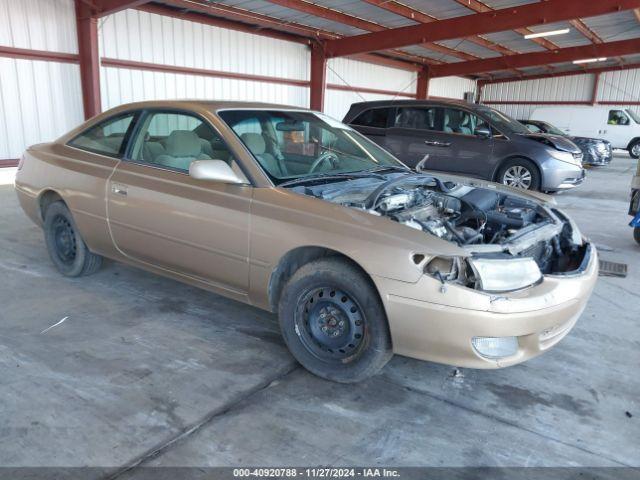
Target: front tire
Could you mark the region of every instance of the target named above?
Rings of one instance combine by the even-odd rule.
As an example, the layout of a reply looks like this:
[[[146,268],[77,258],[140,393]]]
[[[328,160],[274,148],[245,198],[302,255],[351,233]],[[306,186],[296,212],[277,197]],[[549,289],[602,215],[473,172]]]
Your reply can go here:
[[[634,230],[634,238],[637,243],[640,244],[640,227],[635,227]]]
[[[322,378],[343,383],[351,383],[363,380],[379,372],[392,356],[391,340],[384,308],[377,292],[369,279],[355,267],[338,258],[327,258],[314,261],[303,266],[294,274],[284,287],[279,303],[279,321],[284,340],[294,357],[310,372]]]
[[[640,158],[640,140],[634,140],[629,146],[628,150],[629,154],[632,158],[636,159]]]
[[[45,240],[50,258],[58,270],[64,275],[70,277],[75,277],[92,274],[100,268],[102,261],[102,257],[89,251],[79,232],[71,214],[64,202],[58,201],[49,205],[44,216],[44,230]]]
[[[506,185],[527,190],[539,190],[541,183],[540,173],[534,163],[526,159],[517,158],[508,160],[500,167],[497,177],[498,182]]]

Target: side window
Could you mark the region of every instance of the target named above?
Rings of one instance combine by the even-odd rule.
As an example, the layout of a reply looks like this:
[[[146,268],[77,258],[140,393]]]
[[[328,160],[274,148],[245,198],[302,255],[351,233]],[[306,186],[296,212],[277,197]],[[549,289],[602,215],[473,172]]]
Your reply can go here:
[[[139,162],[172,169],[183,172],[188,172],[190,163],[197,160],[215,159],[231,162],[232,155],[222,138],[215,132],[211,126],[195,116],[186,113],[166,112],[152,112],[145,117],[133,149],[132,159]]]
[[[379,128],[387,128],[390,109],[388,108],[374,108],[366,111],[362,113],[351,122],[354,125]]]
[[[524,125],[533,133],[543,133],[541,129],[537,126],[535,124],[527,123]]]
[[[425,107],[421,108],[409,107],[401,107],[403,108],[398,108],[395,120],[395,127],[427,130],[440,130],[437,123],[437,107]]]
[[[610,125],[630,125],[630,119],[624,111],[620,110],[609,110],[608,123]]]
[[[130,113],[110,118],[98,124],[83,132],[70,141],[67,145],[94,153],[114,157],[119,157],[123,152],[125,145],[125,141],[129,128],[133,125],[133,121],[136,113]]]
[[[443,125],[443,131],[447,133],[456,133],[466,135],[476,135],[476,131],[478,127],[490,128],[488,124],[482,119],[474,114],[462,109],[444,108]]]

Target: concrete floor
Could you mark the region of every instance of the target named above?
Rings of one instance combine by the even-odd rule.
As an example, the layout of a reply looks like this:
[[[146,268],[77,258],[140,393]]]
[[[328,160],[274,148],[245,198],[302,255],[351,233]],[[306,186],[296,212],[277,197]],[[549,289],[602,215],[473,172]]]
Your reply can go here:
[[[4,277],[0,294],[0,466],[99,466],[117,469],[135,464],[169,466],[306,465],[485,466],[640,466],[640,290],[640,247],[634,243],[627,215],[629,184],[634,165],[628,157],[620,156],[608,167],[591,171],[584,186],[555,198],[601,248],[602,258],[629,263],[627,279],[601,277],[585,313],[571,334],[557,348],[525,364],[498,371],[462,370],[462,376],[453,376],[454,368],[396,356],[378,377],[357,385],[339,385],[318,379],[297,366],[281,341],[274,315],[148,273],[110,262],[95,276],[72,281],[57,274],[48,258],[40,230],[28,221],[16,203],[11,185],[0,186],[0,271]],[[61,325],[42,332],[65,317]]]

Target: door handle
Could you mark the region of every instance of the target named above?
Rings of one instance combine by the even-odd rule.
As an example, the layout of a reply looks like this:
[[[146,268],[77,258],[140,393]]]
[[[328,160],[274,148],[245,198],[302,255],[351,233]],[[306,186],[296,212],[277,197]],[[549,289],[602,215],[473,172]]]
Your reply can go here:
[[[119,184],[112,184],[112,193],[117,194],[125,196],[127,195],[127,187],[123,185]]]
[[[431,146],[442,147],[447,147],[451,146],[451,143],[449,142],[429,141],[427,139],[424,143],[427,145]]]

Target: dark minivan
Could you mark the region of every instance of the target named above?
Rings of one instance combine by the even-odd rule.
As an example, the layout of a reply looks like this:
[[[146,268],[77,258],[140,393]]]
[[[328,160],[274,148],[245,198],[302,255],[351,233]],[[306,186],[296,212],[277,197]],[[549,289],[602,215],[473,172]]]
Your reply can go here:
[[[582,164],[582,151],[573,143],[563,136],[533,134],[522,124],[495,109],[486,106],[451,100],[392,100],[354,103],[343,121],[388,150],[413,169],[420,163],[420,170],[436,170],[485,179],[520,188],[547,191],[557,191],[572,188],[583,182],[585,173]]]

